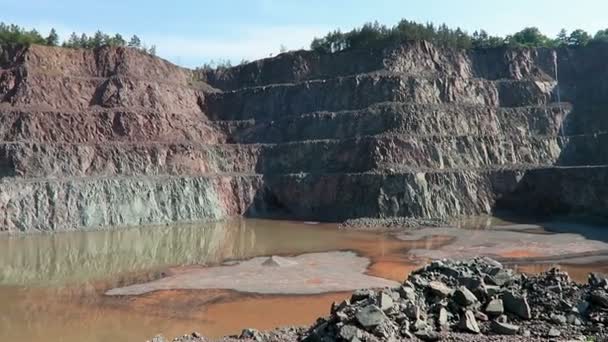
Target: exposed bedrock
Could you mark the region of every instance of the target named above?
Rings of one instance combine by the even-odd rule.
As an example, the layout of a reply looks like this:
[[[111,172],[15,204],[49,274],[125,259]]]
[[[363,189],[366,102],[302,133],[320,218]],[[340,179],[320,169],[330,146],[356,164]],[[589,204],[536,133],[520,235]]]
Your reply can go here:
[[[485,213],[504,208],[521,212],[532,207],[549,214],[582,213],[606,216],[602,190],[605,183],[608,90],[608,48],[602,45],[573,49],[500,49],[463,51],[436,47],[423,41],[383,49],[346,51],[330,55],[301,50],[227,69],[191,71],[128,48],[101,48],[93,50],[8,46],[0,47],[0,195],[1,229],[11,231],[53,230],[196,221],[241,215],[336,221],[362,217],[444,218]]]

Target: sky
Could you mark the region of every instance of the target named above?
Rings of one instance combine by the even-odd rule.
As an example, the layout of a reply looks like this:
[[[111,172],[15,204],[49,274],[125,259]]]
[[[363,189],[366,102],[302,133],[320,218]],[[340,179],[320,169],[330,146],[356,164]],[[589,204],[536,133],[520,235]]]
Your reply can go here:
[[[37,29],[46,35],[52,26],[64,39],[73,31],[91,34],[98,30],[108,33],[120,33],[127,38],[136,33],[144,43],[156,45],[158,55],[180,65],[194,67],[213,61],[231,60],[234,65],[243,60],[252,60],[278,54],[282,45],[290,50],[307,48],[313,38],[334,29],[349,30],[366,22],[375,21],[391,26],[403,18],[420,22],[445,23],[452,27],[460,27],[470,32],[483,28],[491,34],[506,35],[530,26],[536,26],[549,36],[555,36],[562,27],[570,30],[581,28],[592,33],[608,27],[608,0],[516,0],[502,1],[480,0],[226,0],[183,0],[163,1],[151,0],[0,0],[0,21]]]

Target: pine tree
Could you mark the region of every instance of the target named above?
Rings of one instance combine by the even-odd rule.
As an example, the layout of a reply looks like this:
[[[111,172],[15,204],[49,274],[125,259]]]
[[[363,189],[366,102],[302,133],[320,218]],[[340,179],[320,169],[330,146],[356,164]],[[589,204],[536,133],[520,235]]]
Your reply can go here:
[[[59,37],[55,29],[53,27],[50,31],[50,32],[46,39],[46,44],[50,46],[55,46],[59,45]]]

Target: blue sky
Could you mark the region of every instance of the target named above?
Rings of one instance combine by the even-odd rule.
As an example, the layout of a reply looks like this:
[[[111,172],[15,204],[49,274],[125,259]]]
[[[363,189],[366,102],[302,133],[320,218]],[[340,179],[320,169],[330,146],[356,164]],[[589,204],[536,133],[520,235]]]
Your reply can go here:
[[[0,21],[38,29],[45,33],[52,27],[56,28],[62,37],[67,37],[72,31],[92,33],[98,29],[110,33],[120,32],[126,35],[138,34],[144,42],[155,44],[159,55],[181,65],[193,67],[212,60],[229,59],[237,63],[242,59],[252,60],[278,53],[282,44],[291,50],[309,46],[311,39],[336,28],[348,30],[365,22],[375,20],[392,26],[402,18],[423,22],[446,23],[451,26],[459,26],[471,32],[482,27],[492,34],[508,34],[527,26],[536,26],[552,37],[563,27],[567,29],[581,28],[594,33],[600,29],[608,28],[608,0],[516,0],[502,1],[480,0],[427,0],[419,1],[397,0],[233,0],[197,1],[191,0],[157,1],[97,0],[0,0]]]

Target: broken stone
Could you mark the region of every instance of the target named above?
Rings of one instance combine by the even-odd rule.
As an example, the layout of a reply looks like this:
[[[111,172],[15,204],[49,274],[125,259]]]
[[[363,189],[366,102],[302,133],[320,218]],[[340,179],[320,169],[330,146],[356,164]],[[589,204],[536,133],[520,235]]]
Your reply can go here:
[[[582,315],[584,315],[586,314],[588,310],[590,305],[589,302],[583,300],[578,303],[576,307],[576,311]]]
[[[553,323],[562,325],[566,324],[567,320],[567,318],[563,315],[561,315],[551,314],[550,318]]]
[[[453,297],[456,302],[457,303],[462,306],[469,306],[474,304],[478,302],[478,300],[476,296],[468,289],[466,287],[462,286],[457,289],[454,293]]]
[[[490,328],[494,333],[502,335],[517,335],[519,330],[519,326],[507,323],[506,322],[492,321],[490,325]]]
[[[420,319],[421,313],[419,306],[418,306],[413,303],[408,303],[406,308],[405,313],[410,319],[415,320],[416,320]]]
[[[531,315],[530,308],[526,298],[520,295],[516,294],[510,291],[503,294],[503,300],[504,310],[508,312],[512,313],[524,319],[530,319]]]
[[[589,299],[592,304],[599,306],[603,308],[608,308],[608,294],[605,292],[596,290],[591,292]]]
[[[561,336],[561,332],[557,329],[553,328],[551,328],[548,333],[547,336],[553,338]]]
[[[599,273],[594,272],[589,274],[588,278],[588,282],[590,286],[595,287],[599,287],[604,289],[608,289],[608,277],[604,275]]]
[[[374,305],[368,305],[357,312],[356,317],[357,320],[362,327],[369,329],[374,327],[384,322],[387,318],[380,308]]]
[[[441,330],[445,329],[448,325],[448,313],[446,309],[442,307],[443,308],[440,308],[438,315],[438,324]]]
[[[375,294],[376,293],[372,290],[365,289],[361,290],[357,290],[352,293],[350,302],[354,303],[363,300],[365,300],[374,296]]]
[[[415,333],[415,336],[421,340],[427,342],[433,342],[438,341],[441,339],[441,335],[434,331],[428,330],[422,330],[424,331],[419,331]]]
[[[401,297],[407,300],[415,301],[416,299],[416,294],[414,289],[410,287],[405,286],[401,286],[398,291]]]
[[[164,342],[166,341],[164,337],[160,335],[156,335],[158,336],[153,337],[151,341],[152,342]]]
[[[485,309],[486,314],[490,316],[494,317],[502,315],[504,311],[503,302],[501,299],[492,299],[487,305]]]
[[[453,292],[453,290],[443,283],[439,281],[431,281],[428,285],[430,292],[437,296],[441,298],[445,298],[451,296]]]
[[[474,314],[476,319],[480,321],[488,321],[488,316],[482,312],[478,311],[475,311]]]
[[[391,309],[392,309],[394,303],[392,298],[384,292],[381,292],[378,296],[378,303],[382,311],[385,312]]]
[[[297,262],[290,260],[289,259],[277,256],[271,256],[262,263],[262,266],[275,267],[287,267],[297,265]]]
[[[363,336],[361,330],[354,326],[350,325],[344,325],[344,326],[340,328],[339,335],[342,338],[347,341],[353,341],[353,339],[361,339]]]
[[[463,331],[477,334],[480,333],[480,329],[478,325],[473,312],[469,310],[466,310],[464,314],[461,317],[459,324],[459,329]]]

